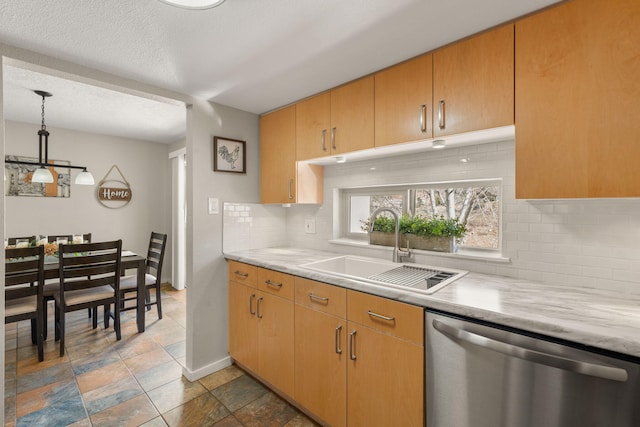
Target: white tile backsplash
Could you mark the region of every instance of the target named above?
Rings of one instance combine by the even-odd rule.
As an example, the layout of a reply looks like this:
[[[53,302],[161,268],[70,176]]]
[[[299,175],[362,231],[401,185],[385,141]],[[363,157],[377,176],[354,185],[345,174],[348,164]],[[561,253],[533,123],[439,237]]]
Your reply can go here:
[[[321,206],[293,205],[287,212],[288,245],[315,248],[342,253],[371,254],[375,251],[335,245],[328,243],[333,237],[333,189],[344,187],[471,179],[503,178],[503,255],[511,259],[509,264],[421,255],[419,262],[494,274],[498,274],[555,284],[580,285],[626,291],[640,292],[640,199],[519,200],[515,200],[515,154],[513,141],[502,142],[408,155],[386,159],[368,160],[325,167],[325,203]],[[308,218],[315,218],[317,226],[316,235],[304,234],[304,221]],[[389,252],[377,251],[377,256],[390,257]],[[458,160],[467,156],[471,161],[465,164]]]
[[[502,241],[503,255],[510,259],[509,263],[421,254],[415,258],[417,262],[490,274],[497,274],[548,283],[596,287],[634,293],[640,293],[640,199],[520,200],[515,200],[515,154],[513,140],[402,156],[325,166],[325,199],[323,205],[294,205],[289,208],[272,205],[224,203],[224,251],[281,246],[290,246],[331,251],[337,254],[349,253],[390,258],[390,252],[382,248],[362,248],[329,243],[335,237],[334,210],[334,190],[345,187],[494,178],[503,178],[503,226]],[[304,225],[305,219],[316,219],[316,234],[306,234]],[[462,157],[471,159],[466,163],[459,162]]]

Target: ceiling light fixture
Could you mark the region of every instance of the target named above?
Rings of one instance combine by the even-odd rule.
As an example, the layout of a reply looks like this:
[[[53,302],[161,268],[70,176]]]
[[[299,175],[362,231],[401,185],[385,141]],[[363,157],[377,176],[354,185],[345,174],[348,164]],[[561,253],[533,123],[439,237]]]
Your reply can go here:
[[[91,173],[87,171],[87,167],[81,166],[54,164],[48,162],[48,138],[50,134],[46,129],[45,118],[45,98],[53,96],[49,92],[38,90],[34,90],[36,94],[42,97],[42,104],[41,111],[42,121],[41,128],[38,132],[39,140],[39,155],[38,162],[33,162],[13,160],[5,160],[5,163],[23,165],[38,166],[32,176],[32,182],[39,183],[53,183],[53,176],[48,168],[53,167],[61,167],[66,168],[81,169],[82,171],[76,178],[75,183],[79,185],[94,185],[95,181]],[[44,148],[44,162],[43,159],[43,146]]]
[[[188,9],[208,9],[216,7],[222,4],[226,0],[160,0],[160,1],[169,5],[181,8]]]
[[[445,147],[445,140],[439,139],[437,139],[432,141],[432,148],[436,149],[440,149]]]

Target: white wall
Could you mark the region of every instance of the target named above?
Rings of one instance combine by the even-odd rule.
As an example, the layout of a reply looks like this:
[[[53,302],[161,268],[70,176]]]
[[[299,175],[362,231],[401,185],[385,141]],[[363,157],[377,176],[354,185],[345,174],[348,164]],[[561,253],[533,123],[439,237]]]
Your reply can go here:
[[[5,229],[7,236],[22,236],[40,234],[48,235],[82,233],[92,233],[92,241],[123,239],[123,248],[145,255],[148,247],[149,236],[152,231],[170,234],[171,199],[170,172],[168,156],[168,145],[157,143],[55,128],[49,126],[49,159],[68,160],[75,165],[87,166],[94,176],[97,185],[91,186],[75,185],[73,181],[78,171],[73,170],[69,198],[10,196],[5,197],[6,212]],[[97,200],[97,189],[99,182],[114,164],[118,166],[131,186],[133,199],[124,207],[116,209],[106,208]],[[6,139],[5,150],[6,154],[38,157],[37,125],[6,121],[5,126]],[[163,279],[171,279],[170,249],[166,254],[168,262],[164,263]],[[109,178],[121,179],[116,170],[109,173]]]
[[[540,201],[515,200],[515,164],[514,141],[508,141],[390,158],[341,164],[325,168],[325,200],[322,206],[292,206],[287,214],[288,239],[290,246],[305,247],[391,258],[390,252],[378,249],[360,249],[348,246],[331,245],[328,241],[333,237],[333,191],[340,187],[489,178],[503,178],[503,254],[511,259],[509,263],[467,260],[459,257],[427,256],[417,257],[419,262],[492,274],[504,275],[548,283],[589,286],[629,292],[640,293],[640,199],[538,200]],[[308,218],[316,218],[316,235],[304,234],[304,220]],[[458,160],[467,156],[472,160],[465,164]]]

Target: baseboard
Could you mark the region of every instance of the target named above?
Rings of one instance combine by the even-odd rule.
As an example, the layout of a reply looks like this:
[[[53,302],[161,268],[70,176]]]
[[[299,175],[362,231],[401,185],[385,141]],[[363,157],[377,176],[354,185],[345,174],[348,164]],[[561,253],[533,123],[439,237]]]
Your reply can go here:
[[[193,382],[213,373],[223,369],[231,365],[232,363],[231,358],[232,357],[228,356],[215,362],[198,369],[194,371],[189,370],[187,367],[183,367],[183,374],[189,381]]]

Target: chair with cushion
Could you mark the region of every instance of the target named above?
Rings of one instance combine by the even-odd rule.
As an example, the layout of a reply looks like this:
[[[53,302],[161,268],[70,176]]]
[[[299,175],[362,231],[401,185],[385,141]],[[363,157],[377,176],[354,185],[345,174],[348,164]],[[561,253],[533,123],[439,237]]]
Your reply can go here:
[[[162,267],[167,239],[167,234],[163,234],[152,232],[150,239],[146,262],[145,286],[146,292],[145,298],[147,310],[150,310],[150,306],[155,304],[157,306],[158,318],[162,320],[161,290],[160,292]],[[121,277],[120,282],[121,304],[121,309],[126,310],[135,309],[136,305],[129,307],[124,307],[125,301],[133,300],[137,299],[137,275],[129,275]],[[150,289],[155,287],[155,301],[151,301],[150,296]],[[126,298],[127,293],[135,293],[135,296]]]
[[[65,334],[65,315],[69,312],[90,308],[96,309],[99,305],[105,307],[104,319],[105,327],[109,324],[109,316],[113,317],[117,341],[121,339],[119,305],[119,290],[121,263],[121,254],[122,240],[117,241],[81,244],[64,244],[59,246],[59,291],[54,294],[55,310],[55,338],[60,341],[60,356],[64,356]],[[97,328],[97,321],[94,315],[93,327]],[[112,303],[115,307],[112,313],[109,308]]]
[[[44,357],[43,344],[43,296],[44,274],[44,246],[37,247],[15,248],[5,249],[5,324],[28,319],[31,319],[31,328],[32,342],[38,346],[38,360],[42,362]]]
[[[7,244],[11,246],[15,246],[16,245],[18,240],[27,240],[30,246],[31,242],[35,242],[36,236],[26,236],[24,237],[11,237],[7,238]]]

